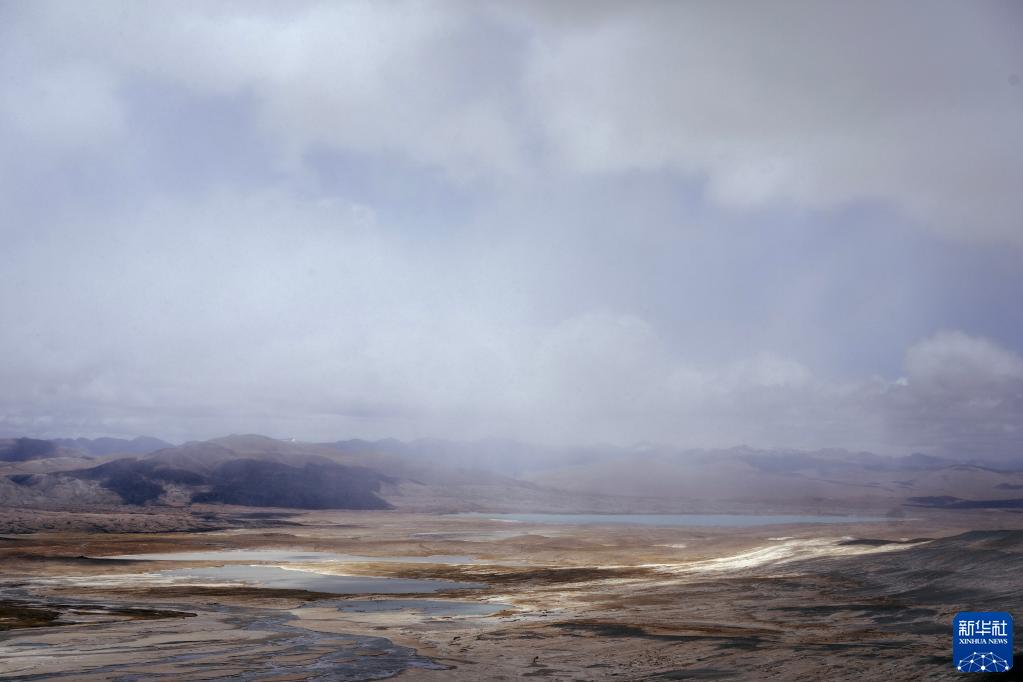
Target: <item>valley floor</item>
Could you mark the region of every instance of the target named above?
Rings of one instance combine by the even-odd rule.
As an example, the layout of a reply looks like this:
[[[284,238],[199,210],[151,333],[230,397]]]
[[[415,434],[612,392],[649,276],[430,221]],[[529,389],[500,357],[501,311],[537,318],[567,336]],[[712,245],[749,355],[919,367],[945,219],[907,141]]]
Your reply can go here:
[[[401,512],[267,512],[232,508],[213,512],[188,532],[163,532],[175,524],[154,514],[143,533],[127,522],[99,533],[68,513],[68,526],[30,533],[15,532],[0,536],[0,675],[3,679],[146,680],[297,680],[400,679],[459,680],[542,678],[553,680],[734,679],[820,680],[835,679],[939,680],[955,678],[950,651],[951,617],[958,610],[1006,610],[1023,616],[1023,586],[1017,574],[1023,558],[1023,513],[923,511],[876,524],[767,526],[750,528],[548,525]],[[284,589],[166,574],[166,570],[209,567],[231,562],[281,567],[310,574],[447,580],[486,587],[405,594],[331,594],[294,587]],[[254,549],[341,554],[358,560],[329,560],[322,553],[281,560],[245,555],[176,561],[123,558],[129,555]]]

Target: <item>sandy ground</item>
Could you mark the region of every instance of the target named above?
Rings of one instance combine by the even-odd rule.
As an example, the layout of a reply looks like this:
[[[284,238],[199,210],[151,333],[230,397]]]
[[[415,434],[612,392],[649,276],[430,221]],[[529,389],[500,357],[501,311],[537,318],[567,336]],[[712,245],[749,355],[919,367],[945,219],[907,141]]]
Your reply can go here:
[[[971,530],[1023,528],[1023,514],[923,512],[883,523],[710,528],[539,525],[398,512],[314,512],[269,518],[263,513],[234,509],[246,519],[242,527],[206,516],[204,528],[186,532],[98,532],[75,519],[63,530],[0,535],[0,678],[12,679],[137,680],[161,679],[344,680],[389,677],[432,680],[508,680],[536,677],[558,680],[723,679],[950,679],[950,614],[971,604],[881,594],[854,567],[879,556],[906,557],[928,541]],[[189,583],[153,575],[163,569],[224,563],[103,559],[128,554],[258,548],[332,552],[375,557],[469,555],[476,561],[464,564],[376,562],[288,564],[289,568],[337,574],[450,579],[486,583],[487,588],[443,593],[438,597],[495,604],[493,615],[443,615],[415,610],[363,613],[339,610],[339,596],[295,590],[255,589],[244,584]],[[174,523],[155,517],[144,521],[155,528]],[[410,596],[437,601],[437,593]]]

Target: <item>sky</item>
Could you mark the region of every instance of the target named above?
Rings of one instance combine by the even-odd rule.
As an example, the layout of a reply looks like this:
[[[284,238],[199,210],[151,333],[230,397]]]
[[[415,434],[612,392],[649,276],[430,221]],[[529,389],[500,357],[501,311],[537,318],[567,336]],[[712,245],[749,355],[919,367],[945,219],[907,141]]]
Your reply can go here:
[[[599,2],[63,2],[0,2],[0,434],[46,436],[153,435],[179,442],[243,431],[312,440],[394,437],[511,438],[549,444],[658,443],[689,447],[842,448],[1008,458],[1023,455],[1023,8],[1020,2]]]

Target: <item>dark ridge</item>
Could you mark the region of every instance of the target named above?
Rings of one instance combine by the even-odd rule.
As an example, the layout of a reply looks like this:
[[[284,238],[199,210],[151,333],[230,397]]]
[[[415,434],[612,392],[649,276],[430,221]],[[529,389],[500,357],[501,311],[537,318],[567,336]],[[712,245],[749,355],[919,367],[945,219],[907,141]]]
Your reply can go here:
[[[154,501],[164,494],[165,490],[161,485],[150,481],[135,473],[124,473],[112,477],[102,482],[101,486],[118,494],[126,504],[143,505],[150,501]]]
[[[19,485],[34,486],[45,481],[68,477],[96,482],[99,486],[115,493],[125,504],[146,505],[159,502],[172,485],[193,503],[218,503],[254,506],[314,509],[391,509],[390,505],[376,494],[382,483],[396,480],[364,467],[341,465],[327,458],[300,453],[254,453],[245,457],[219,445],[207,443],[163,450],[158,453],[141,457],[125,457],[87,468],[49,474],[19,475],[11,481]],[[265,520],[263,525],[295,525],[279,518]]]
[[[308,462],[300,467],[289,466],[278,462],[249,459],[240,459],[221,463],[210,476],[211,491],[194,495],[193,503],[218,503],[254,506],[317,509],[341,508],[356,509],[388,509],[392,506],[377,496],[376,492],[385,478],[373,471],[359,467],[342,466],[331,462]]]
[[[94,480],[120,476],[140,476],[159,481],[187,485],[201,485],[206,482],[202,475],[190,470],[170,466],[158,461],[140,460],[133,458],[123,458],[88,469],[75,471],[76,477]]]
[[[194,472],[165,465],[159,462],[126,458],[116,460],[88,469],[71,472],[77,478],[100,481],[101,486],[118,494],[126,504],[143,505],[156,500],[167,491],[160,483],[172,483],[186,485],[200,485],[205,482],[202,476]]]
[[[23,437],[14,439],[9,446],[0,445],[0,461],[17,462],[58,457],[60,454],[56,444],[50,441]]]
[[[132,459],[123,459],[78,472],[74,472],[79,478],[95,480],[99,480],[102,487],[118,494],[126,504],[143,505],[159,498],[165,491],[164,487],[146,477],[147,471],[145,466]]]

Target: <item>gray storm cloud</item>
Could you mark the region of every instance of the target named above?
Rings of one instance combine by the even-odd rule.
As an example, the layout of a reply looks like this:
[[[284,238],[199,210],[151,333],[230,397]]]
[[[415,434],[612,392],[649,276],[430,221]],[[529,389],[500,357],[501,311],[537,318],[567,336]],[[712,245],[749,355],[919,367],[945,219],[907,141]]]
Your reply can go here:
[[[1016,3],[549,4],[447,3],[37,3],[0,5],[0,236],[5,254],[0,264],[0,431],[43,435],[148,434],[181,439],[245,430],[311,438],[359,436],[511,436],[553,442],[662,441],[694,446],[739,444],[1018,455],[1023,435],[1023,314],[1015,299],[1023,287],[1023,127],[1023,14]]]

